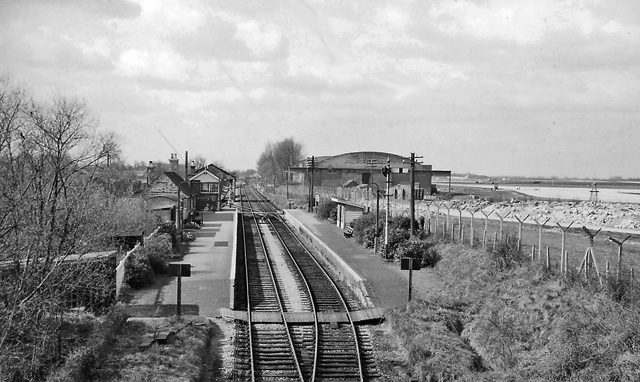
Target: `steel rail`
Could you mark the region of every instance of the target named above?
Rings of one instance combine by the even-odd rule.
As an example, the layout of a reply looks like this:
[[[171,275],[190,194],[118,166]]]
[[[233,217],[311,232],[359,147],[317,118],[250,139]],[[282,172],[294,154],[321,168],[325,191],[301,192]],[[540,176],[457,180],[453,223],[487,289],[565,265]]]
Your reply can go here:
[[[246,232],[244,224],[244,217],[240,214],[242,218],[242,223],[241,225],[242,229],[243,247],[244,253],[245,275],[246,285],[247,313],[248,332],[249,340],[249,348],[251,371],[251,381],[255,382],[255,377],[256,375],[254,365],[253,344],[253,340],[251,326],[252,326],[251,315],[251,303],[249,283],[249,266],[247,254],[247,247]],[[242,193],[240,196],[242,206]]]
[[[364,382],[364,374],[357,331],[350,312],[349,307],[342,293],[334,280],[329,275],[324,268],[315,257],[294,232],[282,219],[278,214],[274,214],[278,220],[282,222],[287,231],[297,240],[298,244],[302,247],[317,266],[321,270],[323,275],[327,278],[340,298],[349,322],[349,325],[353,334],[356,351],[358,358],[358,365],[360,381]],[[320,342],[318,338],[319,332],[317,325],[317,315],[314,314],[316,321],[316,344],[313,375],[312,381],[315,381],[317,367],[318,347]],[[271,223],[275,231],[289,254],[292,255],[280,234],[273,224]],[[315,299],[311,293],[311,298],[315,305]],[[304,279],[306,284],[306,277],[302,274]],[[294,260],[297,266],[297,261]]]
[[[265,241],[256,216],[257,215],[251,205],[251,201],[248,199],[248,204],[253,220],[256,225],[261,246],[265,254],[265,262],[268,268],[277,298],[280,310],[280,313],[289,342],[300,380],[304,382],[304,379],[299,360],[296,353],[294,344],[290,329],[285,316],[282,298],[277,285],[275,276],[266,246]],[[249,279],[247,277],[247,284],[249,283]],[[249,289],[249,285],[247,285],[247,289]],[[250,310],[247,314],[250,315]]]
[[[311,382],[315,382],[319,351],[318,350],[320,341],[319,336],[320,331],[317,312],[317,304],[308,282],[297,261],[286,244],[284,239],[271,220],[269,218],[269,223],[275,233],[282,244],[283,247],[299,273],[307,291],[312,304],[312,311],[314,319],[314,329],[315,333],[314,340],[314,357],[311,378]],[[259,200],[258,203],[261,207],[262,204]],[[267,212],[263,207],[263,212]],[[276,218],[279,219],[277,216],[276,214]]]

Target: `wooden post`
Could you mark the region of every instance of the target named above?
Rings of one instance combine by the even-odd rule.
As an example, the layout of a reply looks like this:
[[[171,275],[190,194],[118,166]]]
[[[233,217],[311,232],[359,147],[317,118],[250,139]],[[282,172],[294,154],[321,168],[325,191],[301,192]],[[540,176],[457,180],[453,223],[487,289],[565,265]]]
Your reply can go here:
[[[550,255],[549,246],[547,246],[546,249],[546,269],[549,270],[550,268]]]
[[[463,244],[464,244],[464,226],[462,225],[459,226],[460,234],[460,243]]]
[[[434,203],[436,206],[435,226],[434,234],[437,238],[439,221],[439,216],[440,204],[438,203]]]
[[[534,262],[535,260],[535,245],[536,244],[532,245],[531,256],[531,261]]]
[[[496,244],[498,232],[496,232],[494,233],[493,244],[493,249],[495,252],[496,246]]]
[[[181,314],[181,291],[182,287],[181,283],[182,277],[181,272],[181,268],[178,272],[177,279],[177,314],[178,320],[180,320]]]
[[[486,228],[483,232],[482,241],[482,247],[485,248],[486,246],[486,236],[487,232]]]
[[[410,302],[412,298],[412,278],[413,264],[410,264],[409,269],[409,276],[408,295],[408,302]],[[412,259],[411,261],[413,261]]]
[[[609,279],[609,275],[610,267],[609,260],[606,260],[605,278],[605,280],[608,280]]]

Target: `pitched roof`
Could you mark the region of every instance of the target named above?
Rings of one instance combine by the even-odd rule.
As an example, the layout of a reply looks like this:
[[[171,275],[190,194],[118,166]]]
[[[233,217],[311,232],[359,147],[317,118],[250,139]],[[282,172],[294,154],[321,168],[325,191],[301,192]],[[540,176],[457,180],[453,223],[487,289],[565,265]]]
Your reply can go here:
[[[206,170],[213,174],[219,178],[225,180],[227,180],[231,178],[236,179],[235,175],[215,165],[210,163],[205,167],[200,168],[196,170],[194,174],[192,174],[192,176],[196,175],[201,172]]]
[[[188,196],[191,196],[191,192],[189,183],[185,181],[184,180],[180,175],[174,172],[170,171],[163,172],[175,185],[179,187],[181,192]]]

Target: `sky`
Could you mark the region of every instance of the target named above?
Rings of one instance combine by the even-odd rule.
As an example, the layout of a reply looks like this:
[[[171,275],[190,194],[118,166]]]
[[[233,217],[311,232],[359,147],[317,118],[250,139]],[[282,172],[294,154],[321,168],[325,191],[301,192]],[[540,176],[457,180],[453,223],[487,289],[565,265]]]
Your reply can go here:
[[[380,151],[409,156],[412,151],[435,169],[491,175],[603,177],[640,177],[640,2],[636,0],[390,0],[232,0],[0,0],[0,72],[25,85],[37,100],[48,101],[59,95],[82,98],[99,120],[101,130],[116,132],[126,162],[168,160],[171,153],[200,155],[231,170],[252,169],[267,143],[292,138],[303,145],[305,155],[323,156],[358,151]]]

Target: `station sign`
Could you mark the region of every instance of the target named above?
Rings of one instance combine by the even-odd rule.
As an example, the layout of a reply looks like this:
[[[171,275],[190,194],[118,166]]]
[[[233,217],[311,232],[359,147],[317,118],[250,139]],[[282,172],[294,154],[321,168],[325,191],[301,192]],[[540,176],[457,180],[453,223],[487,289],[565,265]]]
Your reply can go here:
[[[420,270],[421,263],[421,259],[405,258],[401,259],[401,270]]]

